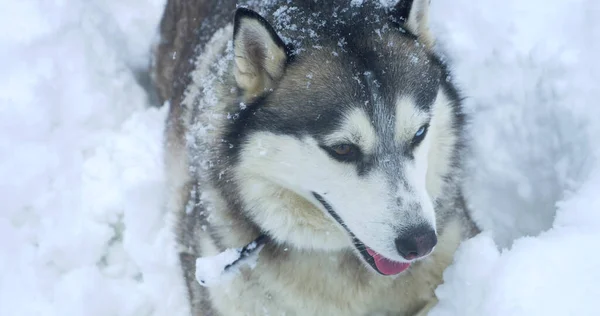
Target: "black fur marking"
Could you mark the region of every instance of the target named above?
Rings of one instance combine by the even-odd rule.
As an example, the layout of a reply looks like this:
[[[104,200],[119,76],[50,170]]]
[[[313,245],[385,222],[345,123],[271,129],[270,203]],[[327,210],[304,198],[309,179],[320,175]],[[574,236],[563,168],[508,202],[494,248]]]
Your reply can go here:
[[[400,0],[394,7],[391,12],[393,16],[397,18],[400,22],[404,23],[408,20],[414,0]]]

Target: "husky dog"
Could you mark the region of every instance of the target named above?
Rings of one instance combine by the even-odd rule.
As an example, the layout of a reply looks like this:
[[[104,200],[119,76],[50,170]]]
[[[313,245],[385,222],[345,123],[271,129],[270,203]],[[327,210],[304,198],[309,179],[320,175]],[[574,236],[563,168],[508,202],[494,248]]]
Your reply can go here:
[[[330,0],[326,1],[258,0],[239,1],[169,0],[161,24],[161,42],[156,48],[154,79],[161,98],[170,106],[166,130],[166,162],[170,192],[169,209],[174,214],[181,261],[193,315],[413,315],[427,312],[436,302],[434,291],[460,242],[479,232],[466,210],[460,187],[461,153],[464,121],[459,94],[451,82],[446,64],[433,52],[434,40],[428,26],[429,0],[407,0],[387,5],[382,1]],[[248,244],[260,236],[269,238],[253,268],[244,268],[228,282],[209,288],[202,287],[194,277],[196,259]]]

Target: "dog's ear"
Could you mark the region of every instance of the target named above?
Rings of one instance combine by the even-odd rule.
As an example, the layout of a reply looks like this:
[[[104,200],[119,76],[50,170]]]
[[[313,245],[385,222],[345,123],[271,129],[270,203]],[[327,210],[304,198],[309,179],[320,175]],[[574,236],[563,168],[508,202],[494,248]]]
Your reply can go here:
[[[428,21],[430,0],[399,0],[392,10],[392,15],[395,20],[402,25],[410,30],[414,34],[419,37],[420,40],[430,48],[434,45],[434,39],[430,31]]]
[[[271,88],[274,83],[281,78],[284,72],[288,57],[284,43],[269,23],[264,18],[254,11],[244,8],[238,8],[235,14],[233,42],[234,42],[235,66],[234,72],[237,85],[244,90],[246,97],[251,98],[261,95],[265,91]]]

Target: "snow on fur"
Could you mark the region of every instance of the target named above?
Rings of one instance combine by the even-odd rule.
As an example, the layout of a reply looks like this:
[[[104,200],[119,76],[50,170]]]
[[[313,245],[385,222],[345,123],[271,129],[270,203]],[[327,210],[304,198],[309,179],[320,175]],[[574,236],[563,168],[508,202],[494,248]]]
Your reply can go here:
[[[196,260],[196,269],[195,276],[197,281],[202,285],[208,287],[222,284],[222,282],[227,281],[234,277],[238,271],[236,270],[230,271],[226,271],[226,267],[232,264],[239,259],[240,253],[237,249],[226,249],[226,250],[212,257],[201,257]]]
[[[162,131],[166,111],[147,108],[150,102],[135,76],[149,61],[149,44],[154,39],[164,0],[57,1],[26,0],[0,2],[0,199],[2,206],[0,213],[0,315],[187,315],[187,301],[171,235],[163,212]],[[454,74],[467,98],[466,106],[473,119],[470,129],[473,143],[466,188],[475,217],[487,232],[465,243],[444,275],[445,283],[436,290],[440,302],[430,315],[597,315],[595,301],[600,295],[600,257],[595,250],[600,242],[600,151],[600,132],[598,100],[600,37],[600,2],[591,0],[479,0],[435,0],[431,6],[432,28],[453,65]],[[286,14],[293,14],[290,6],[276,17],[283,26]],[[366,0],[349,0],[349,5],[362,5]],[[307,37],[324,31],[319,30],[306,30]],[[390,0],[375,0],[388,5]]]
[[[238,274],[241,267],[246,265],[253,269],[257,263],[259,254],[263,247],[266,238],[264,235],[242,248],[228,249],[214,256],[208,257],[201,257],[196,260],[196,269],[195,276],[197,281],[202,285],[206,287],[221,285],[225,282],[229,281]]]

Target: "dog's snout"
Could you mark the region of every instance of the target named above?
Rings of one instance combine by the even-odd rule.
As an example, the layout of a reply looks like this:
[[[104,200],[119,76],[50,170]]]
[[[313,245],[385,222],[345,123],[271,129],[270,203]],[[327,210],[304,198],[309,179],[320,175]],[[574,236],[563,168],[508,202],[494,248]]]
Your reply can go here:
[[[395,240],[396,247],[401,256],[407,260],[413,260],[425,256],[430,253],[437,243],[437,237],[435,231],[429,226],[424,225],[422,226],[418,226],[405,232]]]

